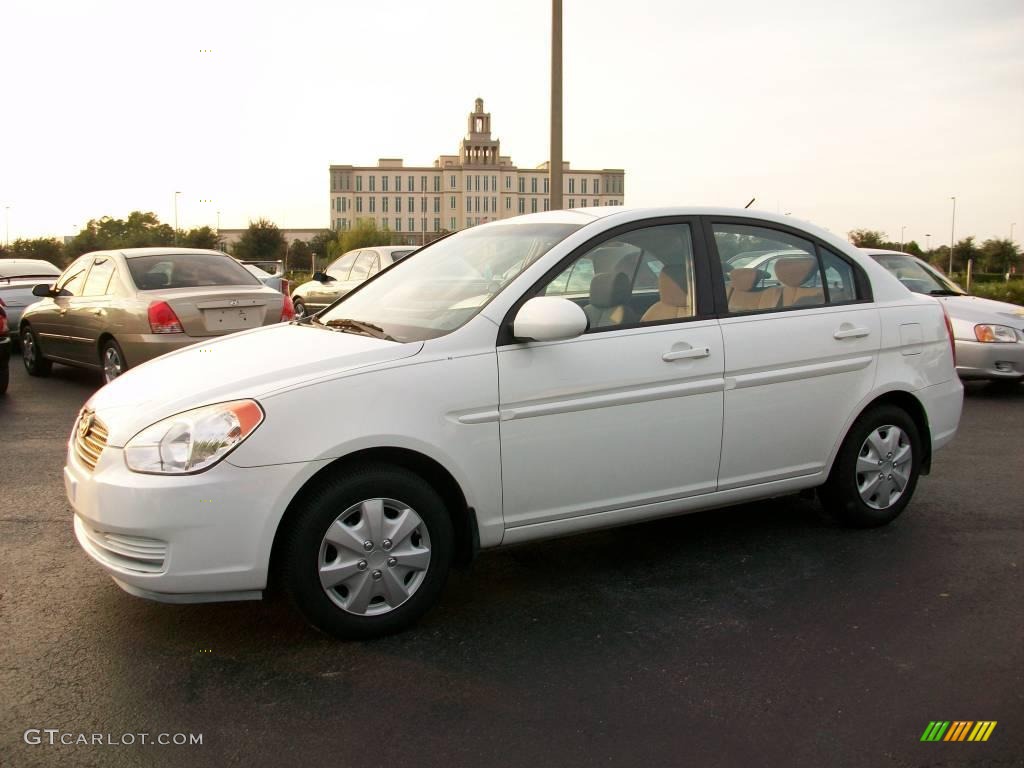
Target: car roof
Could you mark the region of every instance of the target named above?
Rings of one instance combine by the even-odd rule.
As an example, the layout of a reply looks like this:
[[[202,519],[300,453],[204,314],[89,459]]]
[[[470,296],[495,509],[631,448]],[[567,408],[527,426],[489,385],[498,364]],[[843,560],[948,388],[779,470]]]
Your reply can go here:
[[[872,256],[879,255],[897,255],[906,256],[912,258],[918,258],[912,254],[900,251],[874,248],[860,248],[858,249]]]
[[[177,255],[208,255],[229,256],[221,251],[216,250],[169,246],[161,246],[159,247],[150,247],[115,249],[93,252],[83,255],[92,256],[119,254],[128,259],[146,256]]]
[[[6,258],[0,259],[0,267],[4,266],[33,267],[37,267],[44,265],[60,271],[60,268],[50,262],[43,259]]]

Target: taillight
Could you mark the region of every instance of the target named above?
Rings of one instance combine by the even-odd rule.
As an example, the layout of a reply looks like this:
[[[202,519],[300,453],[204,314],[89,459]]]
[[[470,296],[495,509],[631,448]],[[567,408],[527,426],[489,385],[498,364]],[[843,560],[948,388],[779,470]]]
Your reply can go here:
[[[951,350],[954,368],[956,367],[956,350],[955,346],[954,333],[950,317],[944,305],[940,301],[940,305],[942,308],[946,327]]]
[[[8,332],[8,325],[6,313],[4,307],[6,306],[2,299],[0,299],[0,335],[6,335]]]
[[[287,295],[283,295],[283,299],[281,317],[281,322],[289,321],[295,318],[295,310],[291,298]]]
[[[283,278],[281,278],[281,285],[280,290],[285,296],[289,296],[291,292],[290,289],[290,280]]]
[[[164,301],[157,301],[151,303],[148,308],[148,318],[152,333],[156,334],[173,333],[184,333],[183,328],[178,318],[168,303]]]

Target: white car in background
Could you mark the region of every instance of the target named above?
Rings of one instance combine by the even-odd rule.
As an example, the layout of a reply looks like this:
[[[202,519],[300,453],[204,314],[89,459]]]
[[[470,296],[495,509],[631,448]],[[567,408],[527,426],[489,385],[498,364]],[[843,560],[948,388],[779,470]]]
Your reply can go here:
[[[408,627],[437,601],[451,565],[470,561],[477,550],[817,489],[827,509],[850,527],[888,524],[905,509],[934,452],[954,437],[964,394],[954,370],[950,329],[939,302],[911,292],[872,259],[822,229],[784,217],[725,209],[608,207],[555,211],[482,224],[437,241],[362,284],[315,317],[207,341],[131,369],[90,398],[73,427],[64,475],[78,542],[124,589],[137,596],[171,602],[259,599],[273,573],[312,624],[341,637],[368,637]],[[740,241],[760,250],[790,252],[774,267],[779,284],[760,288],[735,268],[727,290],[721,255]],[[814,271],[836,277],[810,284]]]
[[[47,261],[34,259],[5,258],[0,260],[0,303],[5,307],[7,315],[8,334],[13,338],[17,338],[21,316],[26,307],[38,301],[31,291],[37,284],[53,279],[61,274],[61,269]]]
[[[923,260],[906,253],[877,249],[862,249],[894,275],[911,291],[935,297],[942,303],[951,320],[955,339],[957,372],[962,379],[984,379],[996,381],[1019,382],[1024,381],[1024,307],[1012,304],[969,295],[961,287]]]

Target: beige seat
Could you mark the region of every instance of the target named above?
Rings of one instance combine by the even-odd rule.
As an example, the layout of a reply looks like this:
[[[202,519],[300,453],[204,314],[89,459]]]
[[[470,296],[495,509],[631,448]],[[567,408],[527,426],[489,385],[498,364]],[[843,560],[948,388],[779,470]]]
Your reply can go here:
[[[775,272],[782,286],[782,307],[813,306],[824,304],[824,294],[823,289],[820,285],[816,287],[803,287],[803,283],[807,282],[818,270],[817,260],[810,256],[804,257],[797,257],[780,258],[775,265]]]
[[[590,293],[590,302],[584,309],[589,321],[589,328],[596,328],[636,323],[636,314],[627,306],[631,294],[629,277],[622,272],[607,272],[598,274],[591,280]]]
[[[754,268],[735,268],[730,273],[731,281],[728,292],[728,307],[731,312],[753,311],[771,309],[778,307],[782,294],[782,289],[778,287],[760,288],[755,287],[766,275],[765,271]]]
[[[686,287],[686,280],[681,266],[664,266],[658,277],[659,300],[647,310],[641,318],[641,322],[652,322],[656,321],[690,317],[694,314]]]

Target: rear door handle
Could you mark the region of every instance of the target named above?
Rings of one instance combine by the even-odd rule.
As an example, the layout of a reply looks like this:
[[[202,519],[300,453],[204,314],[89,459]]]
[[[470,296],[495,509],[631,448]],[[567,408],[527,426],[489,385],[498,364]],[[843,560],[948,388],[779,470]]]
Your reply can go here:
[[[838,340],[850,338],[860,338],[868,336],[870,333],[870,329],[854,327],[852,328],[844,328],[838,329],[833,333],[834,338]]]
[[[662,359],[667,362],[686,359],[704,358],[710,355],[710,347],[696,347],[670,351],[663,354]]]

